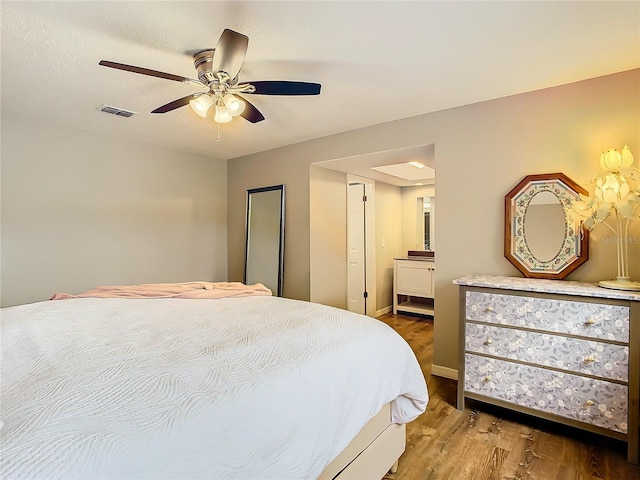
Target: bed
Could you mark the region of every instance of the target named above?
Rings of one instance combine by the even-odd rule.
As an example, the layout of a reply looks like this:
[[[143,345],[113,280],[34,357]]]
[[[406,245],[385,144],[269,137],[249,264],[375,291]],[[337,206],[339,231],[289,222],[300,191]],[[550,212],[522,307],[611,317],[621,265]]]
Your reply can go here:
[[[409,345],[386,324],[371,318],[327,306],[261,294],[215,298],[114,298],[76,297],[3,308],[0,317],[2,357],[0,402],[1,479],[55,478],[74,479],[306,479],[381,478],[405,449],[405,425],[425,411],[428,398],[424,376]]]

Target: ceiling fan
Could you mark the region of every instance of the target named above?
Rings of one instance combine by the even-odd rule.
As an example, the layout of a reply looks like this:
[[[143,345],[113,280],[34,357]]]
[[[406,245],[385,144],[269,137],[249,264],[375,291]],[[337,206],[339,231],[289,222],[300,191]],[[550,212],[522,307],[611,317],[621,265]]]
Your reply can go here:
[[[123,64],[105,60],[100,60],[99,65],[169,80],[206,87],[207,91],[194,93],[168,103],[155,109],[150,113],[165,113],[189,104],[197,114],[204,118],[213,106],[215,112],[214,120],[217,124],[226,123],[236,116],[241,116],[253,124],[266,119],[260,111],[239,94],[280,95],[316,95],[320,93],[321,85],[317,83],[290,81],[263,81],[239,82],[238,75],[244,62],[248,44],[248,37],[242,34],[226,28],[219,39],[215,48],[198,51],[193,56],[194,64],[198,74],[198,80],[145,68]]]

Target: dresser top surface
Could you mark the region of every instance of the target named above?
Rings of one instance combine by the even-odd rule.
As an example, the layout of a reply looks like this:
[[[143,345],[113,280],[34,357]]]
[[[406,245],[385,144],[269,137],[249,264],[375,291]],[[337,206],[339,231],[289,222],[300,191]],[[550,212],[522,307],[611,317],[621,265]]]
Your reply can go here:
[[[453,280],[453,283],[458,285],[513,290],[537,292],[543,293],[566,294],[579,296],[640,301],[640,293],[635,292],[611,289],[601,287],[593,283],[589,283],[573,281],[539,279],[515,277],[483,275],[468,275]]]

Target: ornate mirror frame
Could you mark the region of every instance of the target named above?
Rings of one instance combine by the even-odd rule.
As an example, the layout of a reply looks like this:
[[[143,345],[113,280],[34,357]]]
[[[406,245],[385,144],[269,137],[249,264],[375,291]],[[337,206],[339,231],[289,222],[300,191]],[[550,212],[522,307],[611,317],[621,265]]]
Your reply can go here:
[[[504,255],[526,278],[562,279],[588,260],[588,253],[589,243],[588,230],[583,228],[580,218],[571,211],[571,201],[579,199],[579,193],[587,195],[587,191],[562,173],[553,173],[549,174],[528,175],[511,190],[505,197]],[[563,208],[565,219],[565,231],[561,246],[556,256],[547,261],[536,258],[532,252],[526,237],[525,218],[527,211],[534,196],[542,192],[548,192],[557,197]]]

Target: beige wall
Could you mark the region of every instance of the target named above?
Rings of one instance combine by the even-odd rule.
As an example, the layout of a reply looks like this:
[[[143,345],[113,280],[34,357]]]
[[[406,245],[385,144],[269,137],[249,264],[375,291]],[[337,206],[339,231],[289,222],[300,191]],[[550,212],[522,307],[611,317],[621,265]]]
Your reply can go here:
[[[376,247],[377,301],[376,306],[377,312],[393,305],[392,295],[393,289],[393,258],[406,255],[403,251],[401,243],[402,221],[402,189],[392,185],[376,182]]]
[[[503,256],[503,225],[504,195],[527,174],[562,172],[583,186],[597,171],[599,150],[628,143],[640,161],[640,121],[638,113],[640,104],[640,69],[572,84],[432,113],[343,133],[232,160],[228,163],[229,221],[229,273],[242,271],[243,226],[245,189],[276,183],[287,183],[287,264],[285,268],[285,295],[309,299],[310,265],[325,261],[320,252],[310,251],[310,233],[309,165],[314,162],[415,145],[435,143],[438,190],[436,223],[437,257],[434,364],[457,370],[458,307],[457,288],[451,283],[455,278],[467,274],[520,275]],[[615,276],[615,246],[606,227],[602,226],[591,235],[591,259],[571,275],[570,279],[592,281]],[[640,278],[640,241],[631,248],[631,274]],[[636,222],[632,236],[640,238],[640,222]],[[300,284],[287,291],[287,283]],[[317,208],[323,202],[314,199]]]
[[[172,152],[131,141],[79,131],[61,130],[53,126],[3,115],[1,155],[1,221],[1,281],[3,306],[46,300],[55,292],[77,293],[100,285],[207,280],[225,281],[227,276],[226,225],[226,162],[195,155]]]
[[[323,168],[310,166],[310,249],[313,253],[310,257],[310,271],[314,273],[310,277],[310,300],[315,302],[340,308],[347,309],[347,237],[346,232],[347,214],[347,181],[346,174]]]

